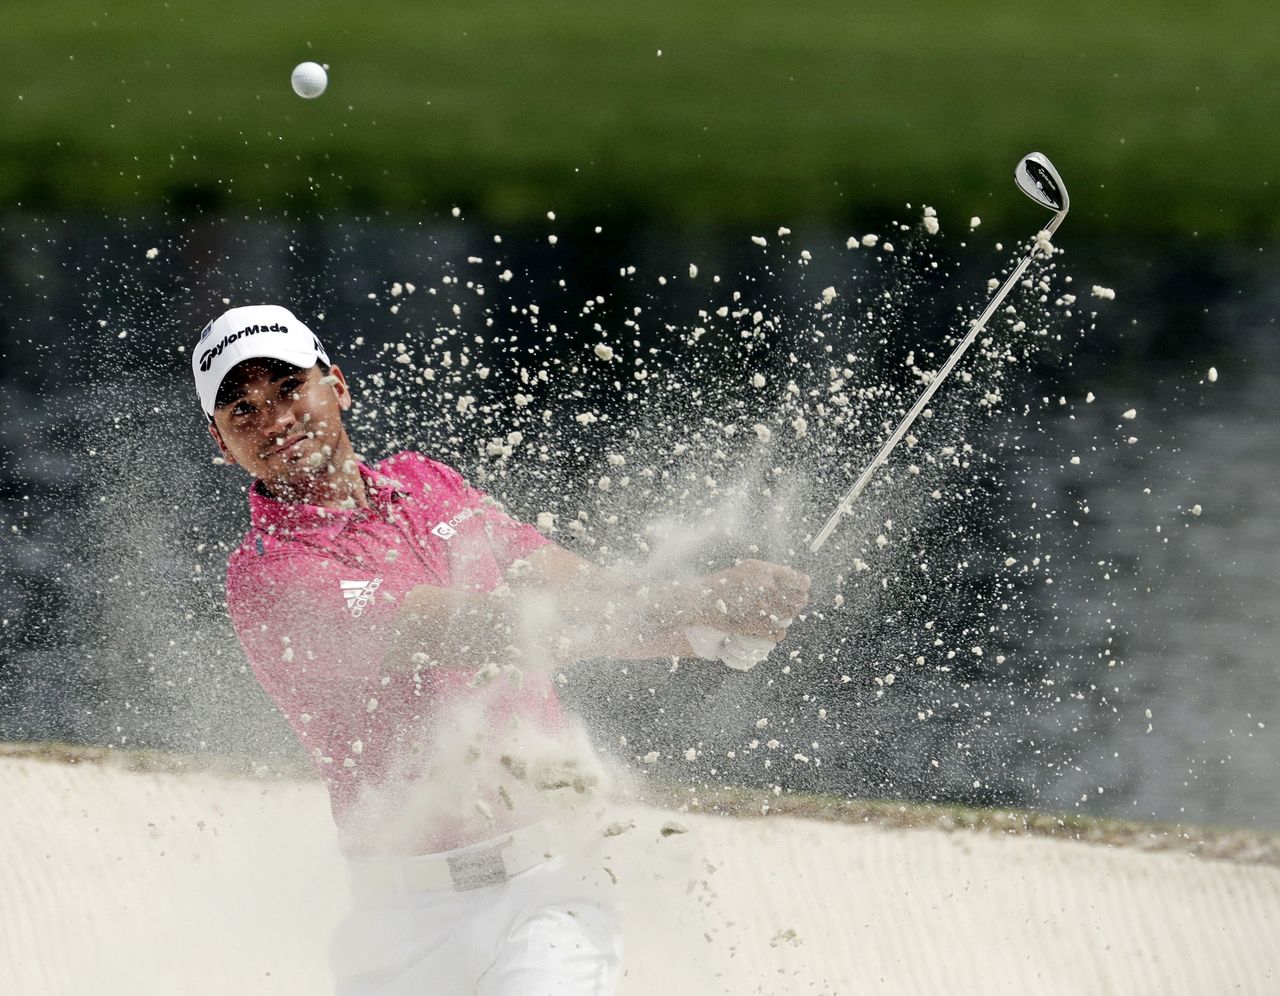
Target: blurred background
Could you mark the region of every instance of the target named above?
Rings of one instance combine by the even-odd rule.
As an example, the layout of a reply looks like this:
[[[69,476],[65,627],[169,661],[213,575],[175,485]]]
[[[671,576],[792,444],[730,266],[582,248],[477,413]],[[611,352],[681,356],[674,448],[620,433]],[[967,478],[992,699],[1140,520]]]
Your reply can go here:
[[[248,524],[242,475],[217,465],[190,387],[189,350],[203,324],[229,304],[290,303],[361,383],[352,432],[371,459],[413,445],[455,465],[525,518],[554,514],[557,539],[593,558],[640,571],[722,565],[747,554],[801,564],[820,581],[815,613],[769,663],[744,676],[694,662],[590,663],[566,675],[566,693],[617,762],[667,782],[777,786],[777,791],[978,804],[1240,826],[1278,828],[1280,454],[1273,442],[1280,222],[1280,15],[1274,5],[1228,0],[1213,9],[1086,1],[1050,9],[1007,3],[518,3],[101,4],[58,0],[0,7],[0,738],[221,753],[300,763],[290,735],[247,671],[222,604],[225,558]],[[817,562],[802,548],[1017,254],[1047,218],[1009,182],[1017,158],[1035,148],[1054,159],[1073,197],[1053,262],[1040,264],[918,430]],[[313,101],[293,94],[288,73],[304,59],[329,65],[329,90]]]

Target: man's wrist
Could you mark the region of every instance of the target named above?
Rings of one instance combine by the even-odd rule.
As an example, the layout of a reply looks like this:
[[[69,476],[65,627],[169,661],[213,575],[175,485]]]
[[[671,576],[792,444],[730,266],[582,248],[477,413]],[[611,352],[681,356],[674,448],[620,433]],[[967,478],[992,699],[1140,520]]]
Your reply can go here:
[[[651,626],[659,632],[677,632],[691,625],[715,624],[706,610],[706,600],[701,577],[669,581],[641,589],[640,594],[649,611],[647,615]]]

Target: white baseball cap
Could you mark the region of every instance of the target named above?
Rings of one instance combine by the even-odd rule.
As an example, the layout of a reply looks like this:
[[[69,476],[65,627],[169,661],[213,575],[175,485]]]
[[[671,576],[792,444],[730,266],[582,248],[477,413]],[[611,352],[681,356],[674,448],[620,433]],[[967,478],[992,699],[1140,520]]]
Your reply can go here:
[[[192,370],[202,410],[212,421],[217,394],[224,377],[237,365],[249,359],[269,358],[283,361],[303,369],[311,368],[318,361],[330,366],[328,357],[317,336],[286,308],[275,305],[255,305],[229,309],[204,328],[192,353]]]

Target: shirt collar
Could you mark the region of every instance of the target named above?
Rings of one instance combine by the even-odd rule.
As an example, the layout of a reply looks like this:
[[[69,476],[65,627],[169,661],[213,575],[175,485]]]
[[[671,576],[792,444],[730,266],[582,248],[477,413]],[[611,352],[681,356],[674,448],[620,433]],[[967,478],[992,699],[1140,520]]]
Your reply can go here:
[[[350,509],[328,508],[307,503],[286,501],[267,495],[256,478],[249,490],[249,503],[252,526],[274,534],[283,531],[295,534],[301,532],[320,533],[322,538],[333,536],[345,528],[352,518],[366,511],[358,507]],[[403,484],[360,462],[357,467],[368,489],[373,508],[382,511],[391,503],[408,494]]]

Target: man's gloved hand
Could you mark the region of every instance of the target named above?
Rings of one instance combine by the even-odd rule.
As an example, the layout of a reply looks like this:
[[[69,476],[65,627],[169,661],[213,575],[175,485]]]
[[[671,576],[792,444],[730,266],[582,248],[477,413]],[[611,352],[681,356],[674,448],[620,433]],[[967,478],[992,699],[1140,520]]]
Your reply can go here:
[[[683,633],[690,646],[699,657],[711,660],[719,660],[734,670],[748,671],[767,658],[777,644],[766,639],[730,633],[703,625],[694,625],[686,628]]]

